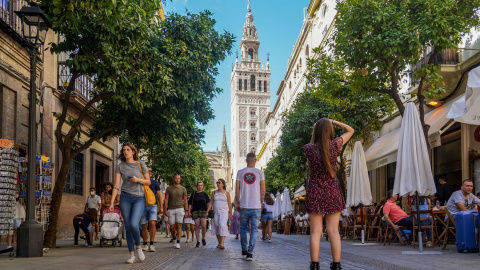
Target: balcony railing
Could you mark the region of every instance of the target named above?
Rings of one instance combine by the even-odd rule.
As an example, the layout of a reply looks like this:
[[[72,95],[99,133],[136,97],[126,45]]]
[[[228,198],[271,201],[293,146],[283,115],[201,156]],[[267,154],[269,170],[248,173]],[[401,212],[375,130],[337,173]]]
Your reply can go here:
[[[459,54],[457,50],[452,49],[448,49],[446,50],[445,50],[441,53],[437,54],[434,60],[433,59],[433,64],[437,64],[438,63],[448,65],[454,65],[459,63]],[[417,70],[425,66],[428,62],[432,54],[432,50],[428,50],[423,53],[423,57],[421,61],[413,68]]]
[[[87,100],[91,99],[90,93],[94,87],[93,80],[87,76],[80,76],[75,80],[75,84],[74,88],[76,92],[80,94]],[[59,89],[68,87],[71,78],[71,74],[69,69],[64,62],[59,62],[58,67],[58,85]]]
[[[11,27],[14,31],[21,35],[21,21],[19,17],[13,12],[15,11],[19,11],[20,10],[22,6],[28,6],[28,5],[27,1],[23,0],[0,0],[0,20],[4,23]]]

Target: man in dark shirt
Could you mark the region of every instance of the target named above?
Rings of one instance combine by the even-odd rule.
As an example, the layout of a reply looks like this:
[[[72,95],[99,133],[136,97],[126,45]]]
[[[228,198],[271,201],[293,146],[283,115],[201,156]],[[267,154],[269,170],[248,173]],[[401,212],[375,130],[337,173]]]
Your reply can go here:
[[[438,180],[439,186],[435,195],[435,196],[439,201],[442,206],[447,202],[454,191],[453,187],[449,186],[443,177]]]
[[[155,248],[153,244],[155,237],[156,229],[157,213],[163,214],[163,195],[158,181],[152,179],[152,167],[147,167],[150,175],[150,179],[151,183],[149,187],[156,196],[157,198],[158,208],[156,204],[144,208],[144,212],[141,221],[142,226],[143,248],[144,251],[148,251],[155,252]],[[148,225],[150,225],[150,229],[149,233],[150,237],[150,242],[147,246],[147,238],[148,234],[147,229]]]

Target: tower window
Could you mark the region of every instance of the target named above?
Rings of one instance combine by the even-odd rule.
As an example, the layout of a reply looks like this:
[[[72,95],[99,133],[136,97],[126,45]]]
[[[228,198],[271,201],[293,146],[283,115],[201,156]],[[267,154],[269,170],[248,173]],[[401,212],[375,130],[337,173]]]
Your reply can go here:
[[[250,80],[250,85],[251,83],[250,89],[251,91],[255,91],[255,76],[253,75],[251,75]]]
[[[247,90],[247,81],[245,78],[244,83],[244,90]]]
[[[264,81],[264,92],[267,92],[267,81]]]
[[[248,51],[249,59],[253,60],[253,49],[249,49]]]
[[[258,81],[258,91],[261,91],[262,86],[262,82],[260,81]]]
[[[254,141],[256,140],[256,134],[255,133],[251,133],[251,140]]]
[[[242,90],[242,79],[239,79],[239,90]]]

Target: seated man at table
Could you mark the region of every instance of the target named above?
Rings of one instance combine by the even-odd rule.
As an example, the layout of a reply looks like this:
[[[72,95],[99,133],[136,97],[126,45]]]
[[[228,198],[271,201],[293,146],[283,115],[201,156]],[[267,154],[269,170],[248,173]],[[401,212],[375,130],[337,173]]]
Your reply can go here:
[[[467,211],[471,210],[478,209],[478,205],[480,204],[480,199],[475,196],[472,192],[473,188],[473,180],[467,179],[462,182],[461,190],[453,192],[447,204],[447,209],[451,214],[454,219],[456,214],[462,211]],[[445,218],[448,219],[448,217]]]
[[[396,203],[398,198],[398,194],[393,195],[393,190],[389,190],[387,194],[388,199],[383,208],[383,212],[385,220],[395,231],[398,231],[400,226],[406,227],[410,229],[412,228],[413,224],[412,218],[408,217],[408,216]],[[424,220],[426,221],[421,221],[420,225],[430,225],[432,220]],[[431,239],[431,231],[427,231],[427,235],[428,239]],[[431,245],[430,241],[427,245]]]

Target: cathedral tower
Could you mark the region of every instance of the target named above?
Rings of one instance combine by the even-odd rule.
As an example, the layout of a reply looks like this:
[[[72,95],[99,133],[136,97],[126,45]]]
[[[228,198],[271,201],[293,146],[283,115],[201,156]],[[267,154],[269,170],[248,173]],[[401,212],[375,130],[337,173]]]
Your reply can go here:
[[[234,181],[238,170],[247,166],[245,161],[247,153],[252,152],[257,153],[263,142],[267,133],[265,121],[270,108],[270,71],[269,58],[264,69],[259,58],[259,49],[260,43],[258,39],[258,34],[251,11],[249,3],[246,19],[243,29],[243,35],[239,46],[240,52],[240,60],[237,58],[231,74],[231,112],[232,174]]]

